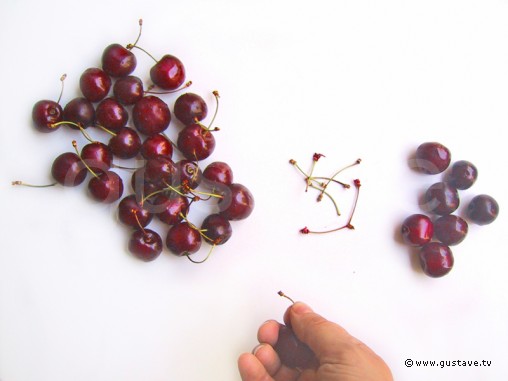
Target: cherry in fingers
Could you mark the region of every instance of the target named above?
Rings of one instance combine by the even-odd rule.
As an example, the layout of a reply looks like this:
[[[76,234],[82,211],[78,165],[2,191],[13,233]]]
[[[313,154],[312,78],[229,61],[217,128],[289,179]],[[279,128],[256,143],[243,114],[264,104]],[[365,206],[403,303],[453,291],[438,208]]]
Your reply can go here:
[[[279,330],[278,339],[274,347],[274,348],[283,364],[290,368],[297,369],[304,369],[313,368],[318,364],[314,353],[306,344],[299,340],[291,329],[285,325],[279,324]]]
[[[247,218],[253,211],[255,204],[254,197],[247,187],[238,183],[233,183],[228,187],[219,203],[220,214],[229,220],[241,220]]]
[[[200,249],[202,241],[200,232],[194,227],[187,222],[180,222],[169,229],[166,239],[166,245],[170,251],[172,253],[178,256],[190,255],[197,252]]]
[[[199,161],[208,158],[213,153],[216,144],[215,139],[211,131],[198,124],[191,124],[180,131],[177,141],[177,146],[185,158],[189,160],[195,160]]]
[[[136,56],[128,49],[117,43],[115,43],[106,47],[102,55],[102,69],[108,74],[113,77],[124,77],[132,73],[136,67],[137,63]]]
[[[185,82],[185,69],[183,63],[175,56],[168,54],[162,57],[150,70],[150,77],[153,83],[160,88],[166,90],[174,90],[180,87]]]
[[[128,244],[128,248],[131,253],[137,258],[143,261],[147,262],[155,260],[162,252],[163,244],[162,240],[159,234],[152,230],[148,229],[144,229],[140,230],[136,230],[132,233]]]
[[[134,106],[132,113],[134,124],[138,131],[148,136],[158,134],[166,130],[170,123],[171,119],[171,114],[168,105],[163,100],[158,97],[152,95],[141,98]]]

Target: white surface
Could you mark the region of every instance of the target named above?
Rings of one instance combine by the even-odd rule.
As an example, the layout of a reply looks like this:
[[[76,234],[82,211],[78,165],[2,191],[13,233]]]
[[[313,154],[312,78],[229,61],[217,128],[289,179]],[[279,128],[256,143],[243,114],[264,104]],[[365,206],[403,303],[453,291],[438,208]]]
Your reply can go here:
[[[0,4],[0,36],[2,77],[0,143],[1,224],[0,275],[0,381],[163,380],[238,380],[236,357],[256,344],[256,327],[269,318],[281,319],[287,303],[275,294],[280,289],[311,306],[367,343],[389,363],[396,380],[508,380],[508,300],[506,236],[507,227],[506,152],[508,117],[508,2],[504,0],[358,1],[313,2],[95,1],[72,4],[66,1],[7,1]],[[127,230],[116,221],[114,207],[99,206],[87,197],[85,189],[35,189],[10,187],[11,180],[50,181],[48,170],[55,155],[72,149],[70,139],[83,137],[62,131],[43,135],[31,129],[31,107],[38,99],[58,97],[60,74],[68,73],[63,103],[76,96],[79,74],[88,67],[98,65],[104,47],[113,42],[127,43],[136,38],[138,17],[145,19],[141,45],[158,57],[168,52],[182,58],[194,91],[205,95],[218,88],[222,96],[217,125],[221,126],[213,159],[230,162],[237,181],[247,185],[255,195],[257,206],[250,219],[234,224],[234,237],[204,264],[196,265],[166,253],[149,265],[135,260],[126,251]],[[417,196],[440,176],[417,175],[408,169],[407,159],[419,143],[431,140],[438,141],[450,147],[454,160],[468,159],[480,168],[478,183],[463,195],[464,203],[476,193],[489,193],[498,200],[502,210],[496,223],[483,227],[471,226],[469,237],[454,249],[456,264],[450,275],[437,280],[422,275],[408,248],[397,242],[398,227],[405,216],[418,211]],[[357,230],[318,236],[300,236],[298,228],[337,225],[330,203],[315,204],[313,192],[305,193],[303,180],[287,161],[294,157],[306,169],[314,152],[325,154],[316,171],[326,175],[361,156],[363,164],[344,173],[343,180],[361,179],[363,184],[354,223]],[[491,367],[406,368],[403,361],[408,360],[491,360]],[[140,63],[136,74],[147,79],[150,60],[137,52]],[[347,211],[348,193],[338,193],[338,203]]]

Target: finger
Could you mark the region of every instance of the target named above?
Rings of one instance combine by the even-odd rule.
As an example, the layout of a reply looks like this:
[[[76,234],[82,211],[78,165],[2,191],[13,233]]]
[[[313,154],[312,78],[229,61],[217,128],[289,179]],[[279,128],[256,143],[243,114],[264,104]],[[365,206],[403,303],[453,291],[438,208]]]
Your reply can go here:
[[[278,339],[279,323],[274,320],[269,320],[261,325],[258,331],[258,335],[257,335],[259,343],[264,343],[269,344],[274,347]]]
[[[265,368],[255,355],[248,353],[243,353],[238,359],[238,367],[242,381],[274,381],[274,379],[270,376]]]
[[[273,376],[277,374],[281,367],[281,362],[279,357],[271,345],[267,344],[261,344],[257,346],[253,352],[254,354],[264,367],[269,375]]]

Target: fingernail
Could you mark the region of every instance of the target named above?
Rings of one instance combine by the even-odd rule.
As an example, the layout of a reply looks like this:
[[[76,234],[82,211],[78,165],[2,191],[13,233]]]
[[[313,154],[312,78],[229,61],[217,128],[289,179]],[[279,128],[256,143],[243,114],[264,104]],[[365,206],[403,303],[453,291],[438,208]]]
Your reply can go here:
[[[292,305],[291,309],[294,313],[298,314],[302,314],[310,312],[313,312],[313,310],[306,304],[302,302],[297,302]]]
[[[256,355],[257,352],[262,348],[264,344],[259,344],[255,347],[254,347],[251,353],[254,355]]]

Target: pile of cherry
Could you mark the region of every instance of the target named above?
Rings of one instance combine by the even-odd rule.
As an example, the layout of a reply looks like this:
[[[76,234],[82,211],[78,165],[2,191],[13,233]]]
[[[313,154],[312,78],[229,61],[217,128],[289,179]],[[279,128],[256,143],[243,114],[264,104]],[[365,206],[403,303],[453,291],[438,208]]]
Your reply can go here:
[[[441,181],[435,183],[428,188],[423,196],[421,207],[424,211],[436,217],[432,219],[427,214],[414,214],[406,218],[402,224],[401,231],[404,242],[412,246],[420,247],[419,258],[424,273],[432,277],[440,277],[446,275],[453,267],[454,259],[450,246],[457,245],[464,240],[468,232],[468,220],[479,225],[485,225],[494,221],[499,214],[499,206],[495,199],[488,195],[483,194],[473,197],[467,206],[464,218],[452,213],[458,209],[460,203],[459,190],[469,189],[477,180],[478,172],[477,168],[469,161],[462,160],[454,163]],[[451,155],[449,149],[440,143],[434,142],[422,143],[417,149],[412,166],[419,172],[432,175],[443,173],[451,164]]]
[[[56,184],[71,187],[77,186],[89,178],[88,189],[92,198],[103,203],[118,203],[118,216],[120,221],[132,230],[127,248],[133,255],[145,261],[152,261],[161,254],[164,245],[160,234],[146,226],[156,217],[167,227],[165,243],[170,252],[178,256],[185,256],[194,262],[199,262],[188,257],[200,249],[203,241],[211,246],[206,259],[214,247],[226,243],[232,235],[231,221],[248,218],[254,207],[254,198],[246,186],[233,182],[233,171],[227,163],[218,161],[210,163],[202,170],[199,162],[210,157],[216,146],[214,133],[218,128],[211,127],[217,113],[219,93],[214,91],[217,107],[212,121],[208,127],[202,123],[208,112],[207,104],[201,96],[187,92],[177,97],[171,113],[169,105],[158,95],[183,91],[191,82],[184,83],[186,75],[184,65],[177,57],[168,54],[156,61],[149,74],[152,84],[146,88],[142,80],[132,74],[138,63],[132,48],[139,48],[136,42],[125,47],[115,43],[106,47],[102,56],[102,66],[85,69],[79,80],[81,95],[71,100],[63,108],[58,101],[42,100],[34,105],[32,115],[34,125],[38,131],[49,133],[62,127],[74,129],[89,141],[80,151],[76,141],[72,142],[75,152],[62,153],[53,162],[51,172]],[[189,212],[192,205],[205,203],[211,212],[198,226],[189,219]],[[170,125],[172,114],[185,126],[179,131],[176,143],[163,133]],[[112,168],[132,171],[130,184],[131,192],[125,196],[123,180]],[[108,143],[93,139],[89,131],[94,129],[105,131],[110,135]],[[112,162],[116,158],[123,160],[132,159],[135,168],[121,167]],[[13,184],[29,185],[16,180]],[[130,120],[134,127],[127,127]]]

